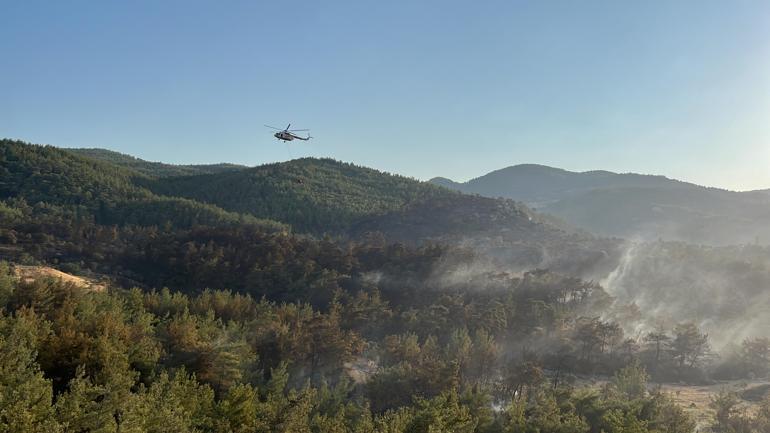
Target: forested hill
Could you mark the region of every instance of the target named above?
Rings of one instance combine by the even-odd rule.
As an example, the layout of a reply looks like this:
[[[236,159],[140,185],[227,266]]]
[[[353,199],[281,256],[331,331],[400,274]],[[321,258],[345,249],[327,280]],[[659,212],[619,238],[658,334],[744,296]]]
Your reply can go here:
[[[260,221],[248,215],[241,215],[221,209],[213,205],[198,202],[188,199],[158,195],[136,183],[145,176],[138,172],[101,161],[79,156],[55,147],[34,145],[12,140],[0,140],[0,200],[4,200],[7,206],[22,208],[29,207],[40,214],[57,215],[64,219],[69,218],[91,220],[99,224],[129,225],[127,224],[184,227],[199,225],[246,224],[260,224],[277,227],[281,225],[267,221]]]
[[[360,218],[403,209],[406,205],[432,198],[446,198],[459,197],[458,193],[423,182],[408,178],[329,159],[302,158],[288,162],[264,165],[239,171],[205,175],[159,179],[146,183],[147,187],[160,194],[185,197],[213,204],[228,210],[281,221],[290,224],[298,231],[319,233],[343,231]]]
[[[192,175],[217,173],[240,170],[247,167],[239,165],[226,163],[215,164],[185,165],[168,164],[159,162],[153,162],[140,159],[133,156],[105,149],[95,148],[66,148],[62,150],[82,156],[110,163],[122,167],[127,168],[148,176],[157,177],[187,176]]]

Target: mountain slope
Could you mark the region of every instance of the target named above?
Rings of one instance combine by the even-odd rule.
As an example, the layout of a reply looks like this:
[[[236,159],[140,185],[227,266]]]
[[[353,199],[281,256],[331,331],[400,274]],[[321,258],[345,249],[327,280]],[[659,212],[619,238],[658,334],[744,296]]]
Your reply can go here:
[[[174,225],[188,227],[201,224],[214,225],[227,224],[258,223],[278,227],[279,225],[266,221],[261,222],[250,216],[229,212],[215,206],[183,198],[158,195],[137,184],[138,179],[150,180],[140,173],[100,161],[79,156],[55,147],[34,145],[12,140],[0,140],[0,200],[23,200],[26,205],[49,208],[49,213],[56,212],[64,214],[91,216],[100,224]]]
[[[159,179],[144,183],[147,187],[160,194],[185,197],[213,204],[228,210],[286,222],[301,231],[320,233],[344,230],[358,218],[401,209],[409,203],[435,197],[457,196],[454,192],[412,179],[328,159],[304,158],[283,163],[269,164],[235,172]]]
[[[245,166],[227,163],[195,165],[178,165],[147,161],[128,155],[106,149],[92,148],[67,148],[62,150],[81,156],[106,162],[122,167],[127,168],[148,176],[159,177],[185,176],[203,174],[209,174],[236,171],[246,168]]]
[[[632,174],[619,174],[606,171],[574,172],[539,165],[519,165],[499,170],[464,183],[456,183],[444,178],[433,179],[433,183],[468,193],[473,193],[491,197],[504,197],[524,202],[540,211],[555,215],[573,224],[598,234],[631,238],[680,240],[694,243],[723,244],[770,242],[770,228],[764,222],[770,218],[770,196],[762,192],[736,192],[704,187],[659,176]]]

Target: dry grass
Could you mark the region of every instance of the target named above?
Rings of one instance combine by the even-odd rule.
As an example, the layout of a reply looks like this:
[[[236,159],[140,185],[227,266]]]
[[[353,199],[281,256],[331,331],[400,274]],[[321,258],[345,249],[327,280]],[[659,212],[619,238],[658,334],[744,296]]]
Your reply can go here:
[[[49,267],[41,266],[27,266],[17,265],[13,267],[15,276],[20,280],[28,282],[43,278],[50,278],[59,280],[66,283],[69,283],[82,288],[95,291],[102,291],[106,290],[106,284],[93,280],[82,277],[72,275]]]
[[[711,385],[699,386],[672,384],[665,384],[661,386],[661,390],[670,395],[673,400],[678,404],[695,419],[698,425],[698,431],[706,432],[711,431],[707,428],[713,423],[713,410],[708,406],[714,397],[723,391],[734,392],[740,397],[745,389],[754,388],[760,386],[768,385],[767,381],[756,381],[752,382],[744,381],[727,381]],[[742,399],[740,405],[741,409],[745,410],[750,413],[756,409],[758,405],[758,401],[750,401]]]

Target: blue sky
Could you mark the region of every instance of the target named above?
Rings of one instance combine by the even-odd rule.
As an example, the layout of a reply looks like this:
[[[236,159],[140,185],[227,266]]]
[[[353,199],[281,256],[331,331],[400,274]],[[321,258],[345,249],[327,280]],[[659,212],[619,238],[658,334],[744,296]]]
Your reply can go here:
[[[752,1],[367,1],[336,2],[300,1],[18,1],[0,0],[0,136],[69,147],[104,147],[148,159],[179,163],[231,162],[252,165],[304,156],[326,156],[423,179],[441,175],[462,181],[514,163],[538,163],[576,170],[602,169],[651,173],[732,189],[770,189],[770,1]],[[286,145],[276,142],[262,124],[285,125],[312,128],[313,142]]]

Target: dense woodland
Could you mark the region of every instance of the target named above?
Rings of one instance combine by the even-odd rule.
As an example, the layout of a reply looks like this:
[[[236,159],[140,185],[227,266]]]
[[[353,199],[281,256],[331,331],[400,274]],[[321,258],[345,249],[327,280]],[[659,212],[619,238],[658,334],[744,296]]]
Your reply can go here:
[[[114,165],[130,169],[146,176],[157,177],[189,176],[193,175],[218,173],[241,170],[247,167],[239,165],[226,163],[194,165],[178,165],[147,161],[128,155],[104,149],[92,148],[70,148],[64,150],[71,153],[89,158],[108,162]]]
[[[161,194],[185,197],[216,205],[231,211],[251,214],[286,222],[300,231],[319,233],[342,230],[362,216],[373,215],[403,208],[406,204],[434,197],[454,197],[459,195],[446,189],[398,176],[390,175],[371,169],[338,162],[333,160],[305,158],[292,161],[291,164],[270,164],[239,171],[206,175],[163,178],[144,184],[150,189]]]
[[[509,231],[501,246],[519,242],[519,247],[497,255],[432,231],[423,243],[393,236],[400,230],[415,230],[430,205],[469,201],[465,196],[416,182],[330,161],[303,160],[283,173],[278,165],[246,170],[244,177],[259,193],[210,181],[210,175],[174,177],[91,159],[58,149],[5,140],[0,145],[0,253],[5,260],[0,269],[0,431],[137,432],[549,432],[693,432],[696,424],[655,385],[663,380],[702,383],[717,378],[747,378],[767,375],[770,368],[770,340],[758,336],[739,341],[731,355],[718,357],[705,330],[687,319],[630,334],[625,326],[640,314],[635,304],[618,302],[599,284],[564,271],[582,266],[595,268],[618,242],[591,238],[565,229],[508,201],[494,202]],[[735,396],[727,393],[714,400],[715,430],[729,432],[767,432],[770,427],[770,399],[755,414],[741,412]],[[91,291],[53,280],[21,281],[14,277],[13,264],[45,265],[110,283],[107,291]],[[529,254],[538,241],[559,247],[576,260],[547,269],[513,270],[500,267],[501,258]],[[448,231],[475,222],[483,229],[496,218],[478,211],[492,201],[438,219]],[[221,195],[223,191],[263,198],[262,205],[245,199],[237,208],[238,197]],[[582,387],[586,377],[606,378],[599,387]],[[193,182],[201,195],[173,194]],[[242,172],[228,169],[220,173],[226,180]],[[519,267],[538,261],[520,258]],[[752,256],[767,254],[759,246]]]

